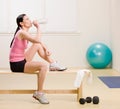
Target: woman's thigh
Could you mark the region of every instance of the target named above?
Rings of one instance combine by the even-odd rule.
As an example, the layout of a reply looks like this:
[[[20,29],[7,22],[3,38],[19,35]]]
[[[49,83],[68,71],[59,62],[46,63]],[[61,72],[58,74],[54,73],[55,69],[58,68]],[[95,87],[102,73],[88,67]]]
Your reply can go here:
[[[43,62],[37,62],[33,61],[35,62],[26,62],[24,69],[24,72],[27,73],[36,73],[34,72],[39,71],[43,68],[46,68],[44,69],[48,70],[48,67],[47,63]]]
[[[45,55],[44,51],[41,45],[39,44],[33,44],[33,45],[29,47],[25,53],[25,57],[27,61],[31,61],[37,52],[41,57]]]

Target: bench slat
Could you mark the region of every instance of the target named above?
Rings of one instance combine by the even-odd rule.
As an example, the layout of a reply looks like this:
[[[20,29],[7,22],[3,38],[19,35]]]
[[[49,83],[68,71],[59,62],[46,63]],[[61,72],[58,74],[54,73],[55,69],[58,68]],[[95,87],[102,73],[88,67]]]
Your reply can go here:
[[[66,90],[64,89],[60,90],[62,89],[58,89],[56,90],[44,90],[45,93],[52,94],[77,94],[78,91],[73,89]],[[0,90],[0,94],[30,94],[34,93],[35,90],[23,90],[19,89],[21,90]]]

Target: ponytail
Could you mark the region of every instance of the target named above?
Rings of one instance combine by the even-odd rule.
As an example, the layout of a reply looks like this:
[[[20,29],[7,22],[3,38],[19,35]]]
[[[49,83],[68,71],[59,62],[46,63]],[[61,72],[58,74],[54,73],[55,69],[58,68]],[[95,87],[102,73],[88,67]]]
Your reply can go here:
[[[20,29],[20,27],[18,26],[14,34],[14,36],[10,44],[10,49],[12,45],[16,34]]]
[[[20,26],[20,22],[23,22],[23,17],[27,15],[25,14],[21,14],[17,17],[16,22],[18,26],[14,34],[14,36],[11,42],[10,47],[10,49],[12,45],[15,38],[16,33],[20,30],[21,24]]]

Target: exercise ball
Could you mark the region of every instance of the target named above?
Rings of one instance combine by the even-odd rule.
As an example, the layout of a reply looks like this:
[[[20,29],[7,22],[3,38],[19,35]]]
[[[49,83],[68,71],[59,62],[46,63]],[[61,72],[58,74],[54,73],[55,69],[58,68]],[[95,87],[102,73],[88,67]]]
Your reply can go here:
[[[87,49],[86,56],[88,62],[93,68],[97,68],[100,69],[105,68],[111,63],[112,59],[112,53],[109,47],[106,45],[102,43],[95,43],[93,44]]]

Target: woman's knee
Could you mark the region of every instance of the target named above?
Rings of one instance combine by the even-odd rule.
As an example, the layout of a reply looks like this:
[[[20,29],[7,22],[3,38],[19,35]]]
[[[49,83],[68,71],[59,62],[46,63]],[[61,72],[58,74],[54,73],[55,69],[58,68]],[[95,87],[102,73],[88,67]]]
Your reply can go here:
[[[49,68],[48,64],[44,63],[42,63],[40,70],[43,72],[47,72],[49,69]]]
[[[42,49],[42,48],[41,44],[37,43],[34,43],[33,46],[37,49]]]

